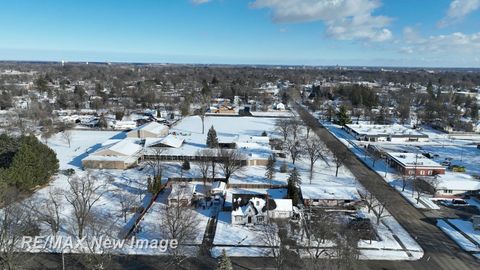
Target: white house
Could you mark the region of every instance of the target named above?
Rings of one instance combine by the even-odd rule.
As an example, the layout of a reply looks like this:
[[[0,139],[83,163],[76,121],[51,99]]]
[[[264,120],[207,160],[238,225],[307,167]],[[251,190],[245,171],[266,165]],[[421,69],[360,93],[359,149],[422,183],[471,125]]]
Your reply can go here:
[[[342,206],[354,203],[361,200],[360,196],[356,187],[352,186],[330,186],[311,184],[302,184],[301,189],[304,205],[311,206],[326,206],[331,207]]]
[[[465,193],[472,192],[480,190],[480,181],[467,174],[463,173],[448,172],[444,175],[438,175],[438,183],[436,189],[436,196],[443,197],[452,197],[464,195]]]
[[[293,213],[293,204],[291,199],[274,199],[272,203],[269,206],[268,214],[269,217],[277,219],[288,218],[292,217]]]
[[[233,202],[234,207],[231,213],[232,220],[232,224],[245,225],[249,225],[260,224],[265,222],[267,217],[266,208],[266,200],[258,197],[251,197],[246,204],[243,204],[241,198],[237,198],[235,202]]]
[[[189,183],[185,182],[180,182],[182,183],[176,183],[172,184],[171,188],[171,192],[168,197],[168,204],[171,205],[176,205],[178,204],[184,206],[188,206],[192,204],[196,190],[196,185],[194,184]]]
[[[232,224],[243,225],[252,225],[265,223],[268,218],[283,219],[287,219],[293,217],[293,205],[291,199],[268,199],[261,195],[258,194],[250,198],[245,196],[233,198],[233,209],[231,215]]]
[[[279,110],[283,111],[287,109],[286,108],[285,104],[284,104],[280,102],[281,103],[276,104],[276,109]]]

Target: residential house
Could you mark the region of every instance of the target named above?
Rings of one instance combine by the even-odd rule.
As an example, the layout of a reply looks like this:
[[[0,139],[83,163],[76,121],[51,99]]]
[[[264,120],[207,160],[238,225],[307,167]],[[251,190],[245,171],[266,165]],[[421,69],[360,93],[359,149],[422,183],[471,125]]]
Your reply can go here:
[[[155,122],[150,122],[136,128],[131,130],[132,131],[127,132],[127,137],[132,138],[139,138],[143,139],[148,138],[156,138],[163,137],[168,135],[169,130],[168,126]]]
[[[362,200],[356,187],[352,186],[340,186],[338,185],[332,186],[313,184],[301,184],[301,193],[303,200],[304,205],[309,206],[334,207],[342,207],[354,204]]]
[[[82,164],[84,168],[99,169],[127,169],[137,165],[139,160],[142,156],[142,151],[143,149],[138,139],[127,138],[119,141],[114,141],[108,142],[102,147],[82,160]]]

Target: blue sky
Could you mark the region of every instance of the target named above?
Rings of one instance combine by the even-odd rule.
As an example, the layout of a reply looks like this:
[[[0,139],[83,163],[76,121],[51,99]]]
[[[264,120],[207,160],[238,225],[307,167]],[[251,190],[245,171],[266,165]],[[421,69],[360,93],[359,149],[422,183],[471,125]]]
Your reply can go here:
[[[104,61],[250,64],[269,64],[391,66],[441,66],[480,67],[480,0],[209,0],[82,0],[76,1],[46,0],[1,0],[0,5],[0,60]]]

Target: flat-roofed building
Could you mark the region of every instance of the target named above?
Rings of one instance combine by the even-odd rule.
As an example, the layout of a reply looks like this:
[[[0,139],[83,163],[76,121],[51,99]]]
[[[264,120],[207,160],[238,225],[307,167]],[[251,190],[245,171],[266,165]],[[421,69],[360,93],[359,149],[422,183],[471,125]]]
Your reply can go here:
[[[362,141],[379,142],[393,142],[424,141],[428,141],[429,137],[425,134],[413,129],[400,125],[380,125],[358,124],[347,124],[344,129],[358,140]]]
[[[389,152],[387,152],[387,160],[388,164],[402,174],[407,175],[427,176],[431,176],[441,174],[445,174],[445,167],[438,163],[428,158],[421,154],[415,153]]]

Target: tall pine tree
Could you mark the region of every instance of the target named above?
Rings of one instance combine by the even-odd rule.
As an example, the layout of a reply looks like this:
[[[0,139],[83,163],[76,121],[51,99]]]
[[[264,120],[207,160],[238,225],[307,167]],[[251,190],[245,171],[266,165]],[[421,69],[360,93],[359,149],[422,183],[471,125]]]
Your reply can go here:
[[[340,108],[340,110],[337,114],[337,124],[343,126],[344,126],[351,123],[351,120],[347,113],[347,111],[346,107],[342,105]]]
[[[233,267],[229,257],[227,255],[224,249],[222,250],[222,254],[215,270],[233,270]]]
[[[265,177],[269,179],[273,179],[275,171],[274,170],[274,166],[275,162],[273,157],[274,156],[270,155],[267,162],[266,168]]]
[[[213,126],[212,125],[208,132],[207,136],[207,140],[206,143],[208,148],[218,148],[219,144],[218,145],[218,140],[216,132]]]
[[[293,200],[292,201],[293,204],[296,205],[299,203],[299,192],[298,187],[301,183],[301,179],[297,169],[294,167],[290,173],[289,177],[288,178],[288,183],[287,187],[288,197]]]

